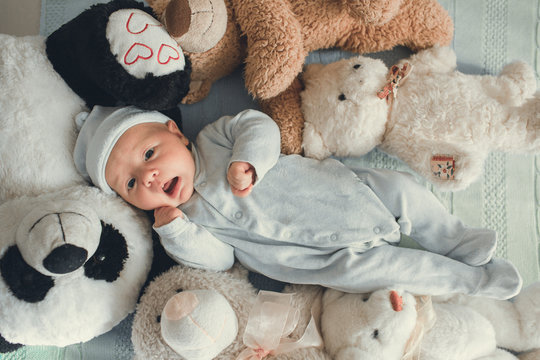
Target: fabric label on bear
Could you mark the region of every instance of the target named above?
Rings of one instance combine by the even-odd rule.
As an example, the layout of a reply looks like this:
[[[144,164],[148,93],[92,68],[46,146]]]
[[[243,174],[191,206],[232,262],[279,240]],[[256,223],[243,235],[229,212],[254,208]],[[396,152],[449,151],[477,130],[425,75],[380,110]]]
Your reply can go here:
[[[431,168],[433,175],[441,179],[446,180],[453,180],[455,172],[455,160],[453,156],[445,155],[434,155],[431,159]]]

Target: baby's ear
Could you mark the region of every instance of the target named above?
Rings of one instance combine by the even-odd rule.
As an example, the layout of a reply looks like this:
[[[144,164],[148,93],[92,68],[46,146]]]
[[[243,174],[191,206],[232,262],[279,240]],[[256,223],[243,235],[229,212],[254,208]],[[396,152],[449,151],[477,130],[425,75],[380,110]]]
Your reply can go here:
[[[178,136],[186,146],[189,144],[189,140],[188,139],[179,129],[176,123],[172,120],[168,120],[166,124],[167,127],[170,132]]]
[[[166,123],[166,125],[169,131],[174,133],[177,134],[182,135],[182,134],[176,123],[172,120],[168,120]]]

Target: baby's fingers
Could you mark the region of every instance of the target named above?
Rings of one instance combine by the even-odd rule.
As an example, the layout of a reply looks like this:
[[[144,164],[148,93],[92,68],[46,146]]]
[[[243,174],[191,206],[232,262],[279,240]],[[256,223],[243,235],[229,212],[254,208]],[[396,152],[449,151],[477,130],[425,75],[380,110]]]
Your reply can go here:
[[[233,194],[234,195],[238,197],[244,197],[248,196],[251,192],[253,187],[253,184],[250,184],[249,186],[243,189],[239,189],[234,187],[231,185],[231,190]]]
[[[154,226],[157,228],[167,224],[174,220],[175,218],[183,216],[181,210],[175,207],[165,206],[166,207],[161,207],[154,210],[154,219],[155,217]]]
[[[227,179],[232,188],[234,188],[237,190],[245,190],[251,185],[253,185],[255,178],[255,172],[253,167],[249,163],[241,162],[233,162],[230,167],[227,174]]]

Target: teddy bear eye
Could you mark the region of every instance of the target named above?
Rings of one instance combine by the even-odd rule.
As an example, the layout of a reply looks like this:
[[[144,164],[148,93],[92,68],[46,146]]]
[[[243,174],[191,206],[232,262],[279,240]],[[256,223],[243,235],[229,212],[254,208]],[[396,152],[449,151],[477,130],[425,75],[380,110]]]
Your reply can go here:
[[[370,296],[368,295],[364,295],[362,298],[363,303],[364,302],[367,302],[368,301]]]
[[[379,337],[379,330],[377,329],[375,329],[372,334],[372,336],[375,340],[376,339]]]
[[[357,69],[361,67],[361,64],[356,64],[352,67],[355,69]]]
[[[346,100],[346,97],[342,92],[338,97],[339,100],[342,101]]]

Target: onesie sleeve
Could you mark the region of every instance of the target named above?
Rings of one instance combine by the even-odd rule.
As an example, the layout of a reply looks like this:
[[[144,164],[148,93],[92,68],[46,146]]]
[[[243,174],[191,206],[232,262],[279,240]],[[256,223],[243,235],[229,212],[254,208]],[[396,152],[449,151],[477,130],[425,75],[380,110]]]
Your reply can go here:
[[[229,269],[234,263],[234,251],[232,247],[216,238],[204,228],[191,222],[184,213],[184,218],[178,217],[168,224],[153,229],[160,235],[160,240],[167,254],[176,261],[187,266],[209,270],[222,271]]]
[[[275,122],[267,115],[257,110],[246,110],[233,117],[226,116],[207,126],[200,134],[204,139],[197,138],[197,141],[210,141],[221,146],[232,149],[232,155],[229,161],[229,166],[232,162],[239,161],[248,162],[254,167],[257,175],[256,183],[261,180],[264,176],[276,163],[280,155],[280,134],[279,129]]]

